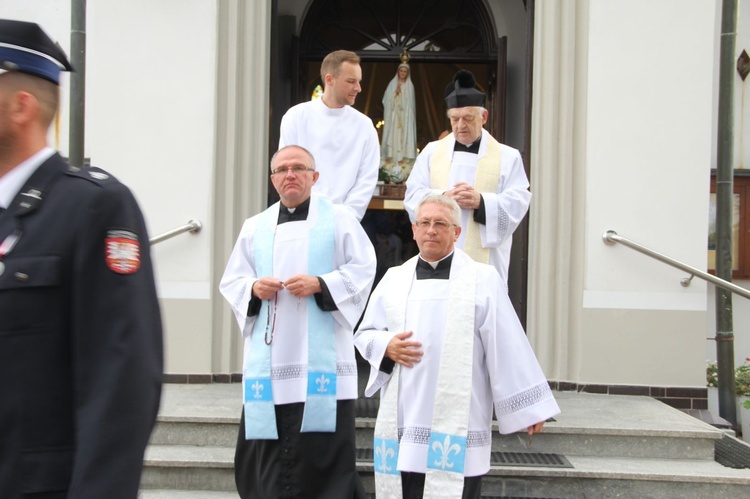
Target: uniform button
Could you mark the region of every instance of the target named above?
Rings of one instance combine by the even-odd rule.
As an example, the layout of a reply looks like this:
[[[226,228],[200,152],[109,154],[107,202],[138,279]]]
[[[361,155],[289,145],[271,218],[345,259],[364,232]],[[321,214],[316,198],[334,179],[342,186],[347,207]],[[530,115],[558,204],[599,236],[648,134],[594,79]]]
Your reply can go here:
[[[16,272],[15,275],[15,277],[18,281],[23,282],[27,282],[29,278],[28,274],[27,274],[20,272]]]

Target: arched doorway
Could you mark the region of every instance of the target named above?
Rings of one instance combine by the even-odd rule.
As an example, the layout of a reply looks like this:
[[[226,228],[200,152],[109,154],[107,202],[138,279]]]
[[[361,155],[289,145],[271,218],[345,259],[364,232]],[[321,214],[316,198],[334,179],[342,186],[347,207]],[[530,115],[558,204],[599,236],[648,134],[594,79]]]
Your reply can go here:
[[[310,6],[300,31],[298,57],[299,77],[293,82],[292,93],[298,102],[307,99],[316,85],[320,84],[319,70],[320,62],[331,51],[343,48],[357,52],[362,59],[363,91],[354,106],[377,123],[383,118],[382,96],[400,61],[399,56],[405,48],[411,57],[412,80],[417,90],[417,140],[419,149],[436,138],[447,125],[443,100],[444,89],[459,68],[468,69],[475,73],[479,87],[487,94],[490,113],[490,132],[501,140],[504,136],[504,114],[505,52],[504,40],[497,41],[492,21],[480,0],[436,0],[417,2],[406,2],[395,0],[364,1],[330,0],[315,0]]]
[[[319,74],[320,62],[331,51],[341,49],[355,50],[362,59],[363,89],[354,106],[377,123],[383,118],[382,96],[399,63],[399,56],[404,48],[409,52],[417,104],[417,145],[420,149],[448,127],[443,101],[444,89],[458,69],[469,69],[475,74],[478,86],[487,94],[490,118],[487,128],[501,142],[506,136],[506,114],[507,38],[496,36],[501,30],[496,29],[497,11],[512,3],[524,11],[529,27],[533,26],[533,0],[502,2],[495,0],[419,0],[407,2],[396,0],[311,0],[303,13],[299,9],[296,16],[274,15],[272,44],[271,83],[270,152],[276,151],[281,117],[291,105],[310,99],[314,88],[321,83]],[[509,280],[510,294],[520,318],[525,323],[527,226],[525,222],[516,232]],[[514,121],[513,127],[528,127],[528,118],[524,124]],[[519,41],[530,50],[530,37]],[[516,144],[517,148],[528,151],[527,144]],[[278,2],[289,4],[283,0],[277,0],[273,7],[278,10]],[[528,154],[523,155],[528,173]],[[524,101],[525,113],[531,109]]]

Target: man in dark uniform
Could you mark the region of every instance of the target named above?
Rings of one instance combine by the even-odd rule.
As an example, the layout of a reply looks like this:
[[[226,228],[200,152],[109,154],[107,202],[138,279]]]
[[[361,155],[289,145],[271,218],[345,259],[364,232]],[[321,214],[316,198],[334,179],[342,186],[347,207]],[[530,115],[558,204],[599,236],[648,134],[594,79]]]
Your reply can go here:
[[[37,498],[137,498],[144,451],[154,423],[160,399],[163,357],[161,322],[150,257],[148,238],[142,215],[129,189],[101,169],[72,167],[46,144],[46,133],[58,107],[60,71],[73,70],[60,48],[34,23],[0,20],[0,496],[4,499]]]

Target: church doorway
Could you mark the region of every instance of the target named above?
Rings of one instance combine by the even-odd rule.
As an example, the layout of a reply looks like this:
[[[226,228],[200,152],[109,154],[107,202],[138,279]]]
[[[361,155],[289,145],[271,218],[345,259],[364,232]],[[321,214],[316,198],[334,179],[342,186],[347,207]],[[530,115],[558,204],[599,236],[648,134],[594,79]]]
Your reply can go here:
[[[449,128],[443,99],[445,87],[460,68],[474,72],[478,87],[487,95],[487,107],[490,113],[487,129],[497,139],[521,150],[528,173],[528,133],[510,131],[524,138],[520,143],[507,142],[508,37],[495,27],[498,15],[494,10],[503,8],[504,4],[522,5],[526,17],[533,20],[533,1],[515,0],[311,0],[303,11],[290,15],[290,2],[278,0],[274,4],[272,36],[270,141],[268,150],[272,153],[277,149],[281,117],[291,105],[310,99],[321,81],[319,73],[321,60],[332,50],[343,49],[355,51],[361,56],[363,74],[362,91],[353,106],[371,118],[382,137],[383,105],[383,94],[396,72],[405,50],[408,55],[415,95],[418,150],[438,138],[441,132]],[[525,323],[527,223],[515,232],[509,280],[510,294],[521,320]],[[398,229],[405,248],[401,250],[402,259],[410,257],[416,250],[411,241],[406,213],[368,213],[368,216]],[[528,44],[530,39],[525,38],[517,42]]]

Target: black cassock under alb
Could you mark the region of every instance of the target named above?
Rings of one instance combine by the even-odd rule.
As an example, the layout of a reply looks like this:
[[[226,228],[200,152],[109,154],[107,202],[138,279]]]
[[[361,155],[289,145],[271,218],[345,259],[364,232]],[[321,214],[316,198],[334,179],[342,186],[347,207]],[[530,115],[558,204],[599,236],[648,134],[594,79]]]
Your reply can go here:
[[[307,499],[365,499],[365,495],[360,478],[356,470],[355,443],[355,400],[338,400],[337,405],[337,429],[335,433],[314,432],[300,433],[304,403],[275,405],[278,440],[245,440],[244,409],[241,419],[235,456],[235,480],[240,497],[244,499],[271,499],[284,498]]]

